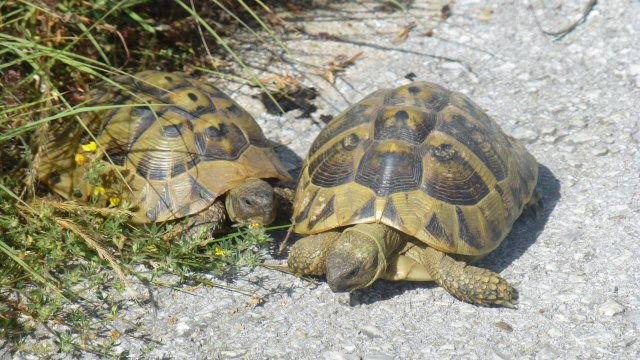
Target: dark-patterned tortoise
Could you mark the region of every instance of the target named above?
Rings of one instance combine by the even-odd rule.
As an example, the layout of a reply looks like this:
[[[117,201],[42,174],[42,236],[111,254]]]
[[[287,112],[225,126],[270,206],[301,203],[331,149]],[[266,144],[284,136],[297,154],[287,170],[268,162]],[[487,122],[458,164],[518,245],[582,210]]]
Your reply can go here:
[[[312,145],[304,164],[294,200],[294,232],[309,235],[295,243],[291,249],[288,261],[289,268],[298,274],[325,275],[332,291],[350,291],[368,286],[377,279],[434,281],[462,300],[477,304],[513,307],[517,303],[511,286],[496,273],[466,264],[494,250],[506,236],[526,205],[541,206],[536,189],[538,164],[520,142],[504,134],[496,123],[477,105],[464,95],[427,82],[416,82],[396,89],[376,91],[340,114],[323,129]]]
[[[258,124],[243,108],[214,86],[179,73],[145,71],[130,77],[116,77],[112,83],[98,84],[90,94],[90,105],[102,108],[86,113],[81,122],[68,118],[50,124],[39,131],[34,169],[38,179],[65,198],[113,206],[127,199],[133,206],[133,223],[161,222],[196,214],[204,222],[219,226],[228,216],[233,222],[268,224],[275,218],[278,190],[262,179],[291,181],[291,177],[278,159]]]

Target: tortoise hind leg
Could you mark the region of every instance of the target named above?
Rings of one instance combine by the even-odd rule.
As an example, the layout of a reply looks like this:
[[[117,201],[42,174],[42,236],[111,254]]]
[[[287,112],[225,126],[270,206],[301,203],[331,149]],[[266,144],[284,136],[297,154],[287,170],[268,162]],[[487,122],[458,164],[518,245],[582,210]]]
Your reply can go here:
[[[514,292],[512,288],[504,279],[494,272],[479,267],[469,266],[464,262],[455,260],[446,254],[430,247],[421,247],[415,246],[405,254],[420,263],[431,273],[434,281],[456,297],[466,302],[486,306],[502,306],[514,308],[517,302],[514,298]]]
[[[536,220],[540,218],[544,211],[544,203],[541,196],[535,188],[531,197],[525,206],[524,205],[523,214],[526,212],[533,215],[534,219]]]

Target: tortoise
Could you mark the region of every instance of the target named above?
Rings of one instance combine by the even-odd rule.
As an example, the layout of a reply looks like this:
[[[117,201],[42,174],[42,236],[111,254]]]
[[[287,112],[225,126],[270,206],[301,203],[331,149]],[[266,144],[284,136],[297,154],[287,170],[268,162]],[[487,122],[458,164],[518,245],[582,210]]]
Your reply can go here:
[[[285,187],[272,187],[271,183],[293,181],[255,120],[238,104],[216,87],[181,73],[144,71],[131,76],[121,76],[99,84],[90,93],[90,104],[102,108],[84,114],[82,123],[70,118],[51,124],[39,132],[34,168],[37,178],[64,198],[113,207],[126,200],[133,206],[131,222],[137,224],[167,221],[198,214],[192,223],[208,223],[219,229],[228,217],[234,222],[268,224],[275,218],[280,198],[294,191]]]
[[[288,269],[299,275],[325,275],[333,292],[345,292],[367,287],[378,279],[424,281],[434,281],[457,298],[477,305],[514,307],[517,303],[516,295],[509,283],[494,272],[467,264],[493,251],[504,239],[527,204],[535,211],[542,205],[535,189],[538,175],[538,163],[519,141],[504,134],[495,121],[466,96],[429,82],[416,82],[398,88],[375,91],[340,114],[324,127],[313,143],[305,160],[295,195],[293,215],[294,232],[307,236],[297,241],[289,250]]]

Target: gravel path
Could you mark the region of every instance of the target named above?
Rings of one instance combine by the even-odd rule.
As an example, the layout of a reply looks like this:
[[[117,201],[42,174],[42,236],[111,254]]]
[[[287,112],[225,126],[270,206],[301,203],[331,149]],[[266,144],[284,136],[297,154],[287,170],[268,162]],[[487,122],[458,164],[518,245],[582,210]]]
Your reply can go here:
[[[189,292],[153,289],[147,304],[131,303],[122,315],[148,333],[152,342],[123,337],[119,348],[135,357],[153,358],[268,359],[572,359],[640,359],[640,230],[640,128],[640,1],[611,0],[598,2],[583,23],[561,38],[543,33],[561,31],[579,19],[589,1],[494,1],[489,13],[482,1],[458,0],[452,5],[450,18],[436,26],[439,7],[411,4],[409,14],[372,11],[380,2],[340,2],[327,9],[291,14],[289,19],[303,25],[305,33],[284,40],[299,64],[288,68],[292,75],[304,73],[303,84],[319,89],[318,110],[310,119],[297,119],[295,112],[282,117],[267,115],[245,87],[236,89],[234,96],[257,116],[270,138],[289,147],[288,166],[298,167],[302,156],[321,127],[320,115],[334,115],[374,90],[406,84],[412,72],[417,80],[430,80],[467,94],[492,115],[506,132],[523,140],[542,166],[539,186],[547,208],[539,220],[527,218],[517,222],[505,243],[480,264],[499,272],[519,290],[520,298],[517,310],[477,307],[456,300],[439,287],[424,283],[381,282],[352,295],[332,293],[324,281],[314,284],[270,269],[241,270],[231,285],[256,292],[264,300],[261,304],[242,294],[214,288],[199,288]],[[364,57],[338,75],[334,88],[321,78],[325,64],[342,54],[352,57],[361,51]],[[247,49],[243,57],[282,75],[285,68],[263,55]],[[417,24],[404,42],[397,40],[402,29],[413,21]],[[428,28],[435,26],[432,36],[425,35]]]

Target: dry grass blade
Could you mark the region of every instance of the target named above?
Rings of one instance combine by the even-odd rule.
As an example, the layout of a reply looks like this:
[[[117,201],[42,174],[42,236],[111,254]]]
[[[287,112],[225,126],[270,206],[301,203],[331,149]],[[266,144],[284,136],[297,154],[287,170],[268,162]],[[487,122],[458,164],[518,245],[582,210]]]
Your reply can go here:
[[[119,208],[111,208],[88,206],[69,201],[55,201],[42,198],[36,198],[30,201],[30,204],[35,207],[40,206],[45,206],[68,213],[83,214],[89,213],[96,214],[107,217],[108,216],[133,216],[132,212]]]
[[[326,65],[328,67],[325,69],[324,76],[325,78],[332,86],[335,82],[335,76],[340,72],[352,65],[356,63],[355,62],[363,57],[363,52],[360,52],[350,57],[343,54],[336,56],[334,60]]]
[[[403,28],[393,41],[394,44],[399,44],[405,42],[407,39],[411,30],[415,28],[417,25],[416,23],[412,21],[404,27]]]

